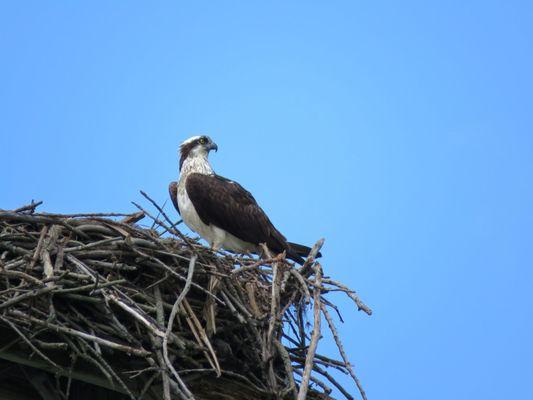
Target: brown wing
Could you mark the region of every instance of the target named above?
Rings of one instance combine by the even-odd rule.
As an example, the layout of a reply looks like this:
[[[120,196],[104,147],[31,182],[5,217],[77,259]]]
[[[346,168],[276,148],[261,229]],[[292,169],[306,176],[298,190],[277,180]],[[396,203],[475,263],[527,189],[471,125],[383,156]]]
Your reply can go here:
[[[181,215],[177,199],[177,193],[178,183],[174,181],[169,184],[169,189],[168,187],[170,197],[174,206],[180,215]]]
[[[272,251],[281,252],[288,248],[286,239],[273,225],[267,216],[257,203],[251,194],[239,184],[223,177],[216,175],[208,175],[193,173],[187,177],[186,186],[187,193],[199,216],[205,224],[212,224],[228,232],[242,240],[254,244],[265,243]]]

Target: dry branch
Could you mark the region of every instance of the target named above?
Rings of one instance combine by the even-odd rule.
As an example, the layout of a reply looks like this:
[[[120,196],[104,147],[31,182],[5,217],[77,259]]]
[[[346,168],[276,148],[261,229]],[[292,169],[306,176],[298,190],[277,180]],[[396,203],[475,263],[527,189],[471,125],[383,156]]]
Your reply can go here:
[[[315,354],[321,334],[321,300],[320,298],[321,294],[320,289],[322,277],[322,269],[318,262],[315,266],[316,285],[314,289],[313,299],[314,305],[314,322],[312,335],[305,362],[305,366],[299,393],[298,394],[297,400],[304,400],[307,398],[307,394],[309,383],[313,369]]]

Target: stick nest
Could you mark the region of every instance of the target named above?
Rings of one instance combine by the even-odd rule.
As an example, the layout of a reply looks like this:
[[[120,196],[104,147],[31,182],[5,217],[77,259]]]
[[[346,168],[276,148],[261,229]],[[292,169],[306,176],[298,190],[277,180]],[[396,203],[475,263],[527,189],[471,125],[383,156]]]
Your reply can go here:
[[[21,362],[52,373],[58,378],[57,390],[67,400],[72,381],[80,380],[121,393],[116,398],[153,399],[330,399],[333,387],[347,399],[354,398],[330,373],[334,369],[352,377],[362,397],[366,397],[345,353],[331,315],[337,308],[326,298],[329,291],[342,291],[351,298],[358,309],[371,314],[354,292],[340,283],[323,276],[321,265],[314,258],[324,241],[318,241],[304,266],[294,266],[281,255],[261,260],[213,252],[180,232],[159,206],[143,193],[159,212],[157,218],[137,204],[141,211],[134,214],[91,214],[61,215],[35,212],[35,203],[12,211],[0,211],[0,322],[3,338],[0,344],[0,357]],[[321,322],[327,325],[339,349],[340,361],[317,353],[316,349],[321,334]],[[154,224],[149,228],[137,225],[143,218]]]

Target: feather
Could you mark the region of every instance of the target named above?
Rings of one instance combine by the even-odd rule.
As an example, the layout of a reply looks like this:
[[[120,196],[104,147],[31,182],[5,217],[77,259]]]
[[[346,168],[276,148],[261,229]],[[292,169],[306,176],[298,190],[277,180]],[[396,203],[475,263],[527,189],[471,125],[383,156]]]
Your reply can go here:
[[[302,257],[306,257],[310,254],[311,248],[307,246],[298,244],[296,243],[288,242],[288,244],[292,250]],[[318,258],[322,256],[323,255],[319,252],[318,251],[316,258]]]
[[[228,232],[243,241],[255,244],[265,243],[273,252],[279,253],[286,251],[287,257],[299,263],[304,263],[303,258],[289,246],[285,237],[278,231],[250,193],[237,183],[218,175],[208,175],[196,173],[192,173],[187,177],[186,184],[187,193],[195,209],[203,223],[208,225],[212,224]]]
[[[180,215],[181,215],[179,208],[177,197],[178,183],[174,181],[169,184],[169,189],[168,187],[170,197],[174,206]]]

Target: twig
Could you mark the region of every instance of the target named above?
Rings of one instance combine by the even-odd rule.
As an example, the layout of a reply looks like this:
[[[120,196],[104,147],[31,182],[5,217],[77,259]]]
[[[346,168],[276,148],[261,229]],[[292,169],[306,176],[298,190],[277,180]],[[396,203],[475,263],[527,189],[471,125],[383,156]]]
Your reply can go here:
[[[342,289],[356,304],[358,308],[358,310],[362,310],[363,311],[370,316],[371,314],[372,316],[372,310],[361,301],[354,291],[350,289],[346,286],[339,282],[335,280],[329,279],[324,279],[324,282],[330,284],[334,285]]]
[[[4,317],[0,316],[0,319],[9,325],[24,341],[30,348],[42,358],[50,364],[56,369],[60,369],[60,367],[54,362],[40,351],[22,332],[8,319]]]
[[[313,362],[317,346],[321,335],[320,330],[321,321],[320,320],[320,311],[321,307],[320,298],[320,288],[315,287],[313,295],[314,309],[314,322],[313,331],[306,358],[305,366],[300,387],[298,394],[297,400],[305,400],[306,398],[309,386],[309,381],[313,367]],[[317,263],[315,267],[316,273],[316,282],[320,287],[322,276],[322,267]]]
[[[310,303],[310,293],[307,285],[304,279],[298,270],[294,269],[291,269],[290,272],[297,280],[300,284],[301,287],[304,292],[305,298],[305,303],[308,304]]]
[[[273,274],[271,288],[271,303],[268,328],[263,352],[263,361],[267,367],[267,373],[271,389],[275,392],[277,391],[277,387],[273,364],[273,351],[272,351],[274,343],[274,331],[277,325],[278,315],[277,311],[279,307],[280,284],[279,281],[279,270],[278,263],[276,262],[272,264]],[[265,245],[265,252],[269,251],[267,250]]]
[[[28,205],[23,206],[14,210],[13,212],[17,213],[21,213],[29,211],[30,214],[34,212],[37,207],[43,203],[43,201],[39,201],[35,202],[32,200],[32,202]]]
[[[163,216],[170,225],[171,226],[178,232],[180,232],[178,228],[176,226],[167,215],[164,211],[162,207],[161,207],[143,191],[141,189],[140,194],[153,204],[156,208]]]
[[[318,240],[312,248],[304,264],[300,269],[299,271],[301,275],[306,276],[312,271],[312,265],[314,262],[316,257],[323,245],[325,241],[324,237],[323,239]]]
[[[187,399],[193,399],[195,398],[182,380],[170,361],[168,354],[168,340],[171,333],[172,332],[173,322],[178,311],[181,303],[187,294],[191,285],[194,272],[194,269],[197,258],[197,254],[193,254],[190,260],[187,278],[184,288],[174,303],[167,325],[167,329],[164,335],[162,344],[163,346],[163,355],[167,366],[170,370],[178,383],[182,392]]]
[[[187,237],[177,229],[176,229],[169,227],[165,227],[165,224],[160,220],[147,211],[138,204],[134,202],[131,203],[136,206],[139,210],[143,211],[149,217],[160,225],[164,227],[170,232],[176,235],[186,243],[191,249],[192,250],[194,250],[194,246],[192,245]]]
[[[145,313],[136,308],[135,310],[135,306],[131,306],[122,301],[114,294],[104,295],[115,304],[128,313],[133,316],[136,320],[140,322],[154,334],[161,337],[165,336],[165,333],[161,330],[154,324],[150,321],[147,315],[142,315]]]
[[[41,231],[39,239],[37,243],[31,262],[28,269],[32,269],[35,265],[41,255],[41,251],[46,235],[48,231],[48,225],[44,225]]]
[[[16,304],[26,300],[30,298],[35,298],[41,295],[51,292],[55,288],[53,287],[43,287],[45,288],[37,289],[33,290],[20,295],[4,302],[4,303],[0,304],[0,309],[2,309],[14,306]]]
[[[358,378],[355,374],[350,364],[335,326],[331,317],[325,305],[322,305],[321,308],[324,315],[326,319],[340,353],[350,374],[352,378],[356,384],[361,395],[363,400],[367,400],[365,392]]]
[[[169,375],[164,363],[164,358],[161,351],[156,351],[156,356],[160,364],[162,371],[163,395],[164,400],[171,400],[170,389]],[[163,303],[160,289],[159,285],[155,285],[153,291],[154,289],[154,296],[156,300],[157,321],[160,326],[164,326],[165,317],[164,312]],[[155,337],[151,337],[152,342],[155,348],[157,341]]]
[[[282,345],[280,341],[276,339],[274,343],[279,354],[283,362],[289,382],[289,391],[291,391],[293,395],[294,399],[297,399],[298,394],[295,381],[294,380],[294,373],[289,355],[286,348]]]
[[[61,332],[70,335],[79,337],[87,340],[96,342],[100,344],[123,352],[141,357],[146,357],[151,353],[143,349],[138,349],[107,340],[102,338],[79,331],[57,325],[35,318],[16,310],[10,310],[9,314],[28,320],[42,326],[45,326],[57,332]]]

